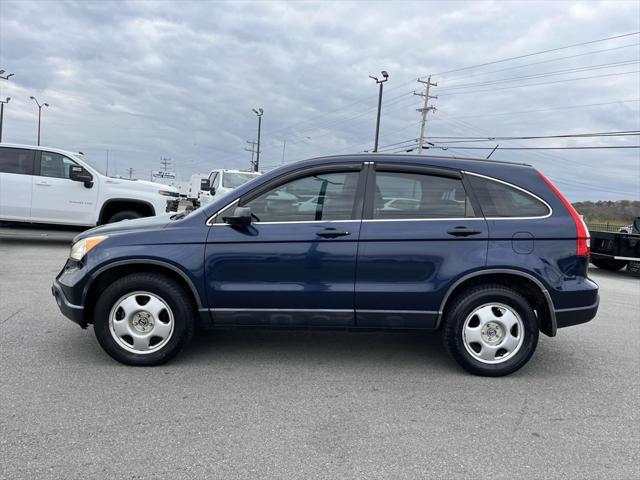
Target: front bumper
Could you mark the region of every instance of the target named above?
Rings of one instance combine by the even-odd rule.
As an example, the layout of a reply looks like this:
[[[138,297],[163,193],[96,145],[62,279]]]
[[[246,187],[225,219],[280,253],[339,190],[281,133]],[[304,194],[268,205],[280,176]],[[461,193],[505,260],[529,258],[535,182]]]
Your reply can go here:
[[[84,307],[72,304],[67,298],[58,280],[55,280],[51,288],[52,294],[56,300],[56,302],[62,314],[83,328],[87,327],[84,317]]]
[[[599,295],[598,295],[594,304],[584,307],[555,310],[557,328],[561,328],[585,323],[591,320],[596,316],[599,305]]]

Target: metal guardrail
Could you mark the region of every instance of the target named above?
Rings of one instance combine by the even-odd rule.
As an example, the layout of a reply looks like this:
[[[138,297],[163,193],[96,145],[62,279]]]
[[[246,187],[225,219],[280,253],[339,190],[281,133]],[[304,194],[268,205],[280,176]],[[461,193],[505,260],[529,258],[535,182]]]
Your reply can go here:
[[[629,227],[629,224],[612,223],[606,222],[608,223],[593,223],[587,222],[587,227],[589,230],[598,231],[612,232],[617,233],[621,227]]]

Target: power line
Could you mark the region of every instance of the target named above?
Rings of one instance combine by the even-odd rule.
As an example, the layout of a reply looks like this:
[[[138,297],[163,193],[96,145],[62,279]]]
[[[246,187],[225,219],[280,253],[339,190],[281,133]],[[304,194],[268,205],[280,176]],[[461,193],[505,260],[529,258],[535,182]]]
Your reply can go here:
[[[481,67],[529,57],[562,50],[596,43],[627,37],[640,34],[640,31],[628,33],[595,40],[568,45],[551,49],[544,50],[522,55],[507,58],[459,68],[433,74],[434,75],[442,75]]]
[[[554,147],[500,147],[500,150],[579,150],[602,149],[631,149],[640,148],[640,145],[626,145],[622,146],[576,146]],[[476,147],[456,146],[455,149],[476,150],[492,150],[494,147]],[[436,145],[430,148],[439,148],[447,151],[447,146]]]
[[[586,104],[571,105],[542,109],[503,112],[482,114],[472,115],[468,115],[449,117],[450,121],[452,119],[477,118],[482,117],[510,115],[533,113],[546,112],[560,110],[583,108],[589,107],[610,105],[624,103],[640,102],[640,99],[630,99],[628,100],[621,100],[609,102]]]
[[[516,66],[499,69],[486,72],[480,72],[473,74],[467,74],[463,76],[456,77],[446,80],[449,82],[455,81],[461,79],[465,79],[497,73],[525,68],[542,64],[555,62],[585,56],[627,48],[635,46],[640,46],[640,43],[634,43],[621,46],[598,50],[589,51],[584,53],[554,58],[537,62],[533,62]]]
[[[451,96],[452,95],[469,94],[503,90],[533,86],[546,85],[566,82],[573,81],[577,81],[596,78],[600,78],[625,75],[629,74],[640,73],[639,69],[634,71],[618,72],[619,73],[605,74],[592,76],[571,78],[547,82],[543,82],[519,85],[496,88],[481,90],[466,91],[460,92],[442,93],[441,95]]]
[[[640,131],[636,130],[634,131],[622,131],[600,132],[573,134],[542,135],[536,136],[499,136],[477,137],[449,136],[433,136],[425,137],[434,140],[453,140],[446,143],[478,142],[485,141],[508,140],[520,140],[543,139],[566,138],[582,138],[605,137],[613,137],[636,136],[640,135]]]
[[[453,85],[445,87],[439,90],[439,92],[467,88],[505,83],[522,80],[537,78],[542,78],[551,76],[564,75],[568,73],[575,73],[585,71],[597,70],[640,63],[640,60],[634,60],[628,60],[608,63],[591,66],[579,67],[548,72],[544,72],[530,75],[500,79],[483,82]]]

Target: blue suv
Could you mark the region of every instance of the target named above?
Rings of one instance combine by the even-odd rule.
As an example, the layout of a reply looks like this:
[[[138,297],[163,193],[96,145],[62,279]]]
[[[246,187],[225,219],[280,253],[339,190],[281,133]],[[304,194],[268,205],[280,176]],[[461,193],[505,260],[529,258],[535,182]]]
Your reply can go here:
[[[461,366],[475,374],[496,376],[508,374],[522,367],[534,353],[540,332],[553,337],[559,328],[586,322],[595,317],[599,303],[598,286],[588,278],[589,232],[572,206],[543,175],[529,165],[458,158],[375,154],[319,158],[288,165],[257,178],[202,209],[193,212],[119,222],[85,231],[74,239],[69,259],[51,287],[62,313],[85,329],[91,323],[102,347],[116,360],[131,365],[157,365],[170,359],[186,345],[198,327],[302,327],[359,330],[439,330],[448,351]]]

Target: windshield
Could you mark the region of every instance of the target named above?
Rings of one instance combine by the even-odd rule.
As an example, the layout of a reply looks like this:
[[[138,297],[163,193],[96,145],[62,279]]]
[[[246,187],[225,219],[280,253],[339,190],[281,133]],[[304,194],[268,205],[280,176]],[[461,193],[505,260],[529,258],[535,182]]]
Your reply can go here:
[[[255,178],[260,175],[258,173],[242,172],[243,173],[231,172],[225,172],[222,179],[222,186],[226,188],[236,188]]]
[[[98,162],[88,158],[87,156],[79,154],[74,154],[73,157],[78,160],[87,164],[92,168],[102,175],[106,175],[106,170],[105,166],[102,162]]]

